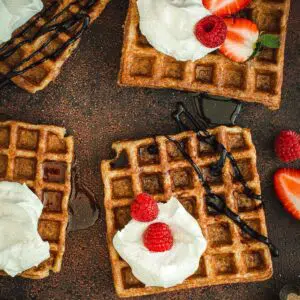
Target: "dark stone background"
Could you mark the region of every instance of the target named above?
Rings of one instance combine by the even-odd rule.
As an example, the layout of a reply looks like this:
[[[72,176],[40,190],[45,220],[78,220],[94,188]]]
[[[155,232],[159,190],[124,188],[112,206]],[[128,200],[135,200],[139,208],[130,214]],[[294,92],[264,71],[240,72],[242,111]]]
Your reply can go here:
[[[84,36],[78,49],[66,64],[57,80],[42,92],[32,95],[14,86],[9,86],[0,91],[0,113],[5,113],[16,119],[36,123],[46,123],[65,126],[75,138],[76,152],[81,169],[81,176],[86,183],[96,194],[102,209],[100,219],[92,228],[81,232],[75,232],[68,234],[62,272],[41,281],[0,278],[0,299],[117,299],[114,290],[106,242],[103,203],[103,189],[99,172],[100,160],[109,158],[112,153],[110,146],[113,141],[128,138],[142,138],[150,135],[172,133],[176,132],[176,127],[170,116],[176,102],[191,99],[187,94],[168,90],[153,90],[133,88],[119,88],[116,83],[119,65],[122,41],[122,28],[127,8],[128,0],[111,1],[104,13]],[[277,168],[286,166],[275,158],[273,147],[274,138],[281,129],[293,129],[299,131],[300,102],[298,98],[300,90],[299,72],[300,68],[300,1],[293,0],[288,30],[285,71],[282,101],[282,108],[278,111],[270,111],[261,105],[245,104],[237,124],[252,128],[253,138],[258,150],[258,166],[262,181],[263,194],[266,202],[266,214],[270,236],[281,252],[280,258],[274,258],[274,275],[272,279],[261,283],[239,284],[213,287],[147,297],[144,299],[244,299],[278,299],[279,292],[284,284],[295,281],[300,281],[300,263],[299,259],[300,243],[299,223],[286,213],[275,196],[272,184],[272,175]],[[300,160],[288,167],[300,167]]]

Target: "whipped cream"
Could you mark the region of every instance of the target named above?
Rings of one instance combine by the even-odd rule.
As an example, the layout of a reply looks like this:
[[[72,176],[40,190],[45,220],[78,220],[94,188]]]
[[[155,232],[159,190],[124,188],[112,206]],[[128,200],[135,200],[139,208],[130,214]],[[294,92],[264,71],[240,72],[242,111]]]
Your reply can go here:
[[[187,278],[196,272],[199,266],[200,257],[206,249],[207,243],[202,234],[201,228],[196,220],[190,215],[176,198],[172,197],[166,204],[159,203],[159,215],[153,222],[139,222],[133,219],[128,223],[123,230],[117,232],[113,240],[113,244],[116,250],[119,254],[130,266],[135,277],[148,286],[162,287],[167,288],[181,283]],[[169,251],[163,252],[151,252],[143,245],[143,233],[149,225],[158,222],[164,222],[170,227],[174,241],[173,246]]]
[[[25,185],[13,182],[0,182],[0,270],[4,270],[8,275],[14,276],[30,268],[39,264],[50,257],[49,247],[49,243],[43,241],[37,231],[38,225],[38,220],[42,212],[43,206],[38,197]]]
[[[196,37],[194,33],[195,25],[203,18],[211,14],[203,5],[201,0],[138,0],[137,4],[140,18],[140,29],[142,33],[153,47],[159,51],[174,58],[179,61],[186,61],[190,60],[194,61],[203,57],[218,48],[209,48],[204,46]]]
[[[0,0],[0,43],[8,41],[11,37],[12,33],[18,28],[24,24],[32,17],[43,9],[43,3],[39,0]]]

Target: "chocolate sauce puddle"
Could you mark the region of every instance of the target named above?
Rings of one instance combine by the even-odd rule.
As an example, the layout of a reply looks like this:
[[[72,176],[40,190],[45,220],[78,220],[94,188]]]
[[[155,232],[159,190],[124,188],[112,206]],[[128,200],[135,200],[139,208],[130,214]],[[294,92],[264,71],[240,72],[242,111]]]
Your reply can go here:
[[[244,193],[250,198],[257,200],[262,201],[262,196],[254,193],[248,186],[246,181],[240,171],[236,161],[230,152],[228,152],[222,144],[218,142],[214,136],[209,134],[206,122],[200,118],[200,121],[196,120],[191,113],[189,113],[182,103],[179,103],[177,112],[173,116],[175,119],[181,130],[191,130],[191,127],[195,131],[199,140],[208,144],[221,154],[218,162],[212,166],[210,171],[213,176],[221,173],[227,158],[233,167],[235,179],[243,184]],[[219,213],[224,214],[229,218],[246,233],[255,239],[265,244],[269,247],[270,251],[273,256],[278,256],[280,251],[272,244],[270,240],[253,229],[249,226],[235,213],[227,206],[224,199],[220,196],[213,193],[209,184],[205,179],[201,170],[185,150],[182,144],[168,136],[166,136],[168,140],[172,141],[185,158],[191,165],[195,171],[206,192],[206,201],[207,205]],[[181,117],[184,117],[191,123],[193,127],[189,126],[182,121]]]
[[[69,221],[67,229],[67,232],[77,231],[86,229],[94,225],[99,217],[99,207],[98,207],[95,195],[80,179],[79,168],[75,162],[73,167],[72,174],[72,190],[69,203]]]
[[[40,19],[47,16],[50,11],[58,6],[58,2],[56,2],[51,5],[38,14],[36,16],[23,30],[9,41],[0,47],[0,61],[3,61],[12,55],[25,44],[30,43],[44,35],[52,34],[38,49],[26,57],[14,66],[10,72],[1,75],[0,82],[0,88],[8,84],[13,77],[20,75],[50,59],[54,60],[69,46],[79,39],[83,33],[88,27],[90,23],[90,18],[86,11],[92,7],[95,4],[96,0],[91,0],[84,6],[80,5],[80,0],[78,0],[71,3],[61,11],[55,15],[47,22],[30,38],[28,38],[18,43],[10,49],[8,49],[18,37],[29,31],[38,21]],[[41,54],[44,49],[63,32],[70,34],[70,30],[74,28],[74,26],[78,26],[78,31],[58,48],[51,53],[22,68],[21,67],[39,54]],[[49,25],[54,21],[73,5],[78,5],[82,8],[78,12],[62,22]]]

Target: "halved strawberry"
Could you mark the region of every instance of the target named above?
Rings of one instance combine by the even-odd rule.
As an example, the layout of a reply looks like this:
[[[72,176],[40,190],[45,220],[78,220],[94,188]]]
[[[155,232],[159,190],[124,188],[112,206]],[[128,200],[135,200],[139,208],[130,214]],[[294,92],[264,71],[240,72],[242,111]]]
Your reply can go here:
[[[227,35],[225,41],[221,46],[219,50],[226,56],[230,59],[236,62],[244,62],[248,60],[253,54],[256,48],[257,43],[259,38],[259,31],[257,25],[251,21],[247,19],[241,18],[225,18],[224,20],[227,26]]]
[[[208,9],[212,14],[219,16],[228,16],[236,13],[247,6],[252,0],[203,0],[203,4],[207,10]]]
[[[287,211],[296,219],[300,220],[300,170],[296,169],[289,169],[285,168],[277,171],[274,176],[274,186],[278,197]]]

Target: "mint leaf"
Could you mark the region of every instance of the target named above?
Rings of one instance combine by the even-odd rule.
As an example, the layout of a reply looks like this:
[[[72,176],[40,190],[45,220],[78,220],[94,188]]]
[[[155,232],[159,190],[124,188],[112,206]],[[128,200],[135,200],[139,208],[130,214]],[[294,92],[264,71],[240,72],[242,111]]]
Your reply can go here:
[[[259,41],[263,47],[264,46],[270,48],[279,48],[280,44],[280,41],[279,36],[271,34],[262,34],[259,39]]]

